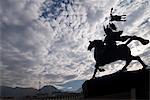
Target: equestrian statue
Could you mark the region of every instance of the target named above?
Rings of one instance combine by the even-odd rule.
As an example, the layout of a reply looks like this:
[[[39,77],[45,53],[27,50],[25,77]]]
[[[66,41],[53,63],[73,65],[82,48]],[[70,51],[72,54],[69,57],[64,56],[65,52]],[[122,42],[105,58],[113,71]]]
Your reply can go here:
[[[123,67],[121,71],[126,71],[127,66],[129,65],[132,60],[136,60],[140,62],[143,67],[144,70],[147,66],[141,59],[139,56],[135,56],[131,55],[131,51],[129,47],[128,46],[131,42],[131,41],[135,40],[139,41],[142,45],[147,45],[149,42],[149,40],[144,39],[140,37],[134,36],[122,36],[123,31],[117,31],[116,32],[117,28],[113,23],[109,23],[109,25],[105,26],[107,27],[103,26],[104,30],[105,34],[106,32],[106,36],[104,40],[105,41],[99,40],[89,41],[90,43],[87,49],[91,51],[93,47],[94,49],[94,58],[96,62],[95,67],[94,73],[92,79],[94,79],[97,71],[98,69],[100,72],[105,71],[102,67],[101,69],[100,66],[105,66],[103,65],[109,64],[113,62],[118,60],[122,60],[126,61],[126,63],[124,67]],[[112,17],[115,17],[111,15],[111,21],[121,21],[121,19],[119,20],[115,18]],[[116,41],[127,42],[124,44],[118,45],[117,46]],[[112,10],[111,8],[111,14],[112,12],[113,8]],[[116,16],[118,16],[117,14]],[[124,19],[123,21],[125,21]]]

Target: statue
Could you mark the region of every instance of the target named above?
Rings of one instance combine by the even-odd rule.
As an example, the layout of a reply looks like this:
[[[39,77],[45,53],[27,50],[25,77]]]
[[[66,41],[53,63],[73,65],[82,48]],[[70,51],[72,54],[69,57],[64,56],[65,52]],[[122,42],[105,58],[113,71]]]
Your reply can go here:
[[[98,69],[100,72],[105,71],[103,68],[98,68],[101,66],[105,66],[103,65],[108,64],[115,61],[120,60],[125,60],[126,62],[126,63],[122,70],[123,71],[127,70],[126,68],[130,63],[133,60],[138,60],[141,64],[143,67],[144,70],[147,66],[141,59],[139,56],[135,56],[131,55],[131,53],[130,49],[127,45],[133,40],[137,40],[143,44],[144,45],[148,44],[149,42],[149,40],[144,39],[140,37],[134,36],[121,36],[123,32],[124,31],[117,31],[116,32],[117,28],[113,23],[108,23],[110,24],[105,27],[104,25],[103,27],[106,34],[104,41],[100,40],[98,40],[90,41],[90,43],[88,47],[88,50],[92,50],[90,49],[95,48],[94,51],[94,56],[96,63],[94,73],[92,79],[94,79],[97,71]],[[124,21],[126,20],[121,20],[122,17],[117,15],[113,16],[112,13],[113,7],[111,10],[111,21]],[[128,41],[125,44],[117,45],[116,46],[116,41],[122,41],[120,42]],[[122,16],[124,16],[123,14]]]

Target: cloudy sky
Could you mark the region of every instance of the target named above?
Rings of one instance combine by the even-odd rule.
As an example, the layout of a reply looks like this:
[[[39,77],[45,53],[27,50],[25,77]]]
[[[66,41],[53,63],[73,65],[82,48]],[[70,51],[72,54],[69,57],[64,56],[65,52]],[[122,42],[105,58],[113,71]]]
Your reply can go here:
[[[0,35],[0,54],[1,58],[0,63],[0,68],[1,72],[0,79],[0,84],[2,85],[14,87],[18,86],[23,87],[30,87],[39,88],[39,81],[41,82],[41,86],[48,85],[52,85],[56,86],[61,89],[68,90],[75,90],[80,87],[84,80],[91,78],[93,73],[94,69],[95,62],[93,56],[93,52],[86,51],[89,44],[88,40],[100,39],[104,40],[104,32],[102,26],[108,24],[110,10],[113,6],[114,10],[113,14],[127,14],[127,22],[115,23],[119,29],[125,30],[124,31],[123,35],[136,35],[142,37],[146,39],[150,39],[150,0],[1,0],[0,3],[1,7],[0,12],[0,30],[1,28]],[[131,49],[133,55],[139,55],[146,64],[150,65],[150,44],[144,46],[137,41],[133,41],[129,46]],[[102,73],[97,73],[97,76],[100,76],[112,73],[122,68],[125,62],[121,61],[118,61],[105,66],[106,71]],[[128,70],[136,70],[142,68],[139,62],[134,61],[129,65]]]

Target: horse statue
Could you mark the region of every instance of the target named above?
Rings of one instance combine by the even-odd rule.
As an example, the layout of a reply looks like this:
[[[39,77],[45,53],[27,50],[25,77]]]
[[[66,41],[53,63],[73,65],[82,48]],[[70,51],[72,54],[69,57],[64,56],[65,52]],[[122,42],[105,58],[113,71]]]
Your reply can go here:
[[[138,60],[140,62],[144,69],[148,66],[143,62],[139,56],[135,56],[131,55],[131,53],[130,49],[127,45],[133,40],[137,40],[141,42],[144,46],[145,45],[149,43],[149,40],[146,40],[139,37],[134,36],[132,36],[137,38],[131,38],[124,44],[122,44],[115,47],[117,48],[108,48],[105,46],[103,41],[101,40],[88,41],[90,42],[90,43],[88,47],[88,51],[89,49],[91,52],[92,48],[96,48],[94,50],[94,58],[96,62],[95,67],[94,73],[92,79],[94,79],[97,71],[98,69],[101,72],[106,70],[103,69],[98,67],[103,66],[112,62],[119,60],[125,60],[126,62],[125,66],[123,67],[121,71],[123,71],[127,70],[126,68],[130,63],[133,60]]]

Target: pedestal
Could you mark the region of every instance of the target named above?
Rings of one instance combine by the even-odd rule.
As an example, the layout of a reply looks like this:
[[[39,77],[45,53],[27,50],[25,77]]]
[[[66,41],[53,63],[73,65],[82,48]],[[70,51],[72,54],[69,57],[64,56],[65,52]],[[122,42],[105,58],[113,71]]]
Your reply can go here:
[[[121,93],[120,97],[118,94],[116,98],[125,99],[130,99],[132,96],[131,91],[134,87],[135,91],[135,98],[136,100],[140,99],[149,100],[150,90],[149,83],[150,70],[140,70],[136,71],[120,72],[119,72],[101,77],[98,78],[85,81],[82,86],[83,92],[85,98],[102,98],[100,97],[107,98],[107,95],[109,95],[110,98],[111,96],[115,98],[113,95]],[[124,95],[123,97],[123,93],[129,94],[131,95]]]

